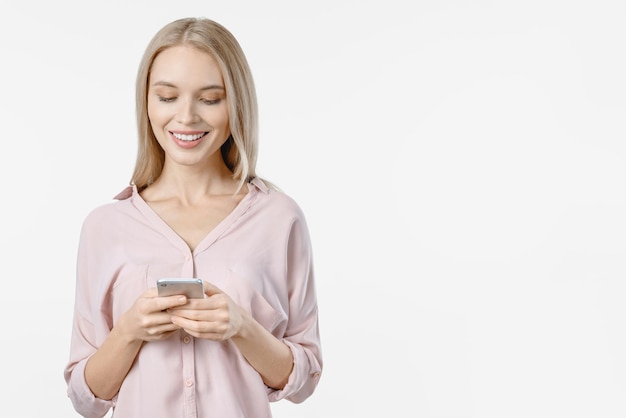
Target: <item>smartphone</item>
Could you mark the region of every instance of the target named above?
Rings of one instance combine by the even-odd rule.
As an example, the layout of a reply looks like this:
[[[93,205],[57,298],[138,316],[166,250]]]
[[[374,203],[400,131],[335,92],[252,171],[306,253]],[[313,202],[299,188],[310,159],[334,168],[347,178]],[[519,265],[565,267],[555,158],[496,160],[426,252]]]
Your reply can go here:
[[[196,278],[162,278],[157,280],[158,296],[185,295],[189,298],[204,298],[203,280]]]

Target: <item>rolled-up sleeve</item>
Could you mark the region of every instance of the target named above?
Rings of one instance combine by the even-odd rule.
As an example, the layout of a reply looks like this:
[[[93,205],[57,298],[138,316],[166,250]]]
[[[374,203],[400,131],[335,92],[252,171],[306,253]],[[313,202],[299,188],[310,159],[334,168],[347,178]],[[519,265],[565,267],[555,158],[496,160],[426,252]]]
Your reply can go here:
[[[318,308],[314,275],[312,250],[308,230],[303,216],[295,219],[291,226],[287,246],[287,257],[286,266],[289,294],[289,318],[287,327],[282,340],[292,350],[294,365],[286,386],[281,390],[270,390],[269,395],[270,401],[275,401],[285,398],[295,403],[303,402],[313,393],[319,381],[323,366],[319,328]]]
[[[68,395],[75,409],[81,416],[89,418],[99,418],[104,417],[109,410],[114,405],[114,401],[103,400],[95,397],[89,388],[84,378],[84,370],[87,362],[86,359],[75,364],[73,367],[66,369],[66,380],[68,384]]]
[[[86,382],[84,374],[86,364],[90,356],[97,351],[97,344],[98,332],[95,324],[86,319],[85,313],[89,311],[93,304],[90,297],[89,282],[91,264],[93,259],[90,255],[89,234],[88,221],[83,226],[79,243],[77,269],[75,301],[72,335],[70,350],[70,357],[64,371],[64,377],[67,384],[67,394],[77,412],[85,417],[103,417],[115,403],[111,400],[103,400],[95,397]]]

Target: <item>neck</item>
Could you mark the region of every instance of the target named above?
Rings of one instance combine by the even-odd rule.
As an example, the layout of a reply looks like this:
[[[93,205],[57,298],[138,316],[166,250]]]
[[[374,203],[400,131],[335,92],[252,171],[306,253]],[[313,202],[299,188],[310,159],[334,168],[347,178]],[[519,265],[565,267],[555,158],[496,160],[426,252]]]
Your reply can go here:
[[[154,198],[177,197],[183,204],[191,204],[207,197],[218,195],[232,195],[237,191],[238,181],[233,178],[233,174],[224,164],[217,166],[200,168],[187,166],[175,165],[169,165],[166,163],[160,176],[147,190],[149,189]]]

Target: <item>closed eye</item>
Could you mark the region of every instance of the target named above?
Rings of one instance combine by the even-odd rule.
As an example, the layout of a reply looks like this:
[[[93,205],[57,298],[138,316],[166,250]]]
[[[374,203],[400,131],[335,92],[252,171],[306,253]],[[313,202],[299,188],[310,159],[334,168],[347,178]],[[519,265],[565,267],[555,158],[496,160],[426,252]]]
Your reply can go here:
[[[173,102],[176,98],[177,97],[168,97],[158,96],[159,101],[169,103],[169,102]]]
[[[206,99],[202,99],[202,102],[207,105],[214,105],[220,103],[222,99],[212,99],[214,100]]]

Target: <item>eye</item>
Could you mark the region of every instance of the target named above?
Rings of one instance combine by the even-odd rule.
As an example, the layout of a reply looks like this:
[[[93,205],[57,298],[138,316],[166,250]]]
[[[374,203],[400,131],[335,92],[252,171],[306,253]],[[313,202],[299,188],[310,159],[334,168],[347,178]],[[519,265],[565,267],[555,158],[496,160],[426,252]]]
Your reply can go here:
[[[202,102],[207,105],[214,105],[220,103],[222,99],[201,99]]]
[[[158,96],[159,101],[167,103],[172,102],[177,98],[175,97],[168,97]]]

